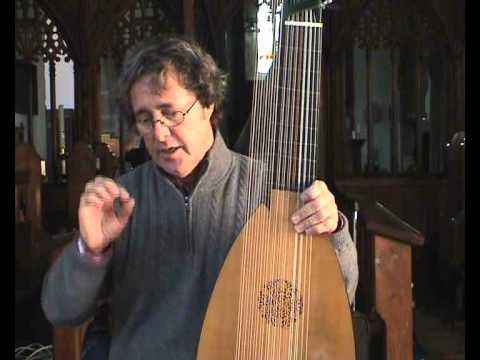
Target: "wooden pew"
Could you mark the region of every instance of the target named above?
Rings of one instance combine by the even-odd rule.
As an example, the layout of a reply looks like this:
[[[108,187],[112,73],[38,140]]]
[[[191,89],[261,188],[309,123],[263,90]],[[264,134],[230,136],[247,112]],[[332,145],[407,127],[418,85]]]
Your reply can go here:
[[[357,242],[359,269],[359,284],[357,292],[358,308],[367,313],[374,311],[385,321],[386,330],[385,353],[381,355],[387,360],[413,360],[413,310],[414,304],[412,290],[412,246],[421,246],[424,242],[424,237],[420,232],[403,221],[378,202],[369,200],[359,200],[359,221]]]
[[[21,341],[37,336],[36,331],[43,326],[43,318],[38,318],[40,300],[38,295],[42,282],[44,272],[48,266],[48,257],[51,243],[49,234],[44,231],[42,220],[42,189],[41,160],[33,145],[21,143],[16,145],[15,150],[15,339]]]
[[[43,239],[41,208],[42,210],[41,197],[41,188],[42,184],[41,171],[41,160],[38,154],[32,145],[20,143],[16,145],[15,150],[15,263],[17,279],[15,288],[28,291],[31,287],[31,283],[34,255],[39,246],[40,239]]]
[[[32,236],[37,230],[41,229],[42,220],[41,213],[42,206],[41,201],[41,188],[42,184],[41,169],[41,159],[33,146],[29,144],[17,144],[15,148],[15,197],[16,201],[15,208],[15,215],[16,223],[20,223],[23,221],[30,221],[32,226]]]

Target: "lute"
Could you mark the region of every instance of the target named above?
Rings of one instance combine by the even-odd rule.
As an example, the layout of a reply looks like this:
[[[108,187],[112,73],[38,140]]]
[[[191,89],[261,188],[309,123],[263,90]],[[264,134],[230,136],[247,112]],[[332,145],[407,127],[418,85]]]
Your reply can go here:
[[[313,1],[276,1],[271,2],[273,37],[271,66],[255,83],[252,109],[249,152],[252,174],[249,183],[250,210],[241,233],[232,246],[223,266],[211,297],[205,318],[197,354],[197,359],[324,359],[347,360],[355,358],[354,342],[351,315],[344,283],[335,253],[328,236],[310,236],[295,233],[289,217],[300,205],[299,193],[316,179],[320,105],[322,38],[322,11],[327,2]],[[261,198],[268,193],[266,201],[258,207],[255,199]]]

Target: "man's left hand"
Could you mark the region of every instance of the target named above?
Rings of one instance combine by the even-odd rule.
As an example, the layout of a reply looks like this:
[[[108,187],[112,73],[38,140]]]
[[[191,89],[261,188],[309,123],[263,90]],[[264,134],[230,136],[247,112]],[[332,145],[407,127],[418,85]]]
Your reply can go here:
[[[309,235],[315,235],[331,233],[337,229],[339,219],[337,206],[333,195],[323,181],[317,180],[303,192],[300,197],[304,205],[291,216],[291,220],[294,225],[295,230],[299,233],[304,232]]]

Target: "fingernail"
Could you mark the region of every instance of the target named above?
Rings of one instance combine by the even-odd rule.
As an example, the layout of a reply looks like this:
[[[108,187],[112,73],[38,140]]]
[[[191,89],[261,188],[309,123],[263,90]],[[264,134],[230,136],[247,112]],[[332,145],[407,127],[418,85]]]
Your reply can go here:
[[[295,215],[291,217],[291,221],[295,224],[299,221],[299,217]]]
[[[121,196],[119,197],[120,201],[125,202],[131,201],[129,200],[134,198],[129,197],[131,196],[129,195],[128,195],[124,197]]]

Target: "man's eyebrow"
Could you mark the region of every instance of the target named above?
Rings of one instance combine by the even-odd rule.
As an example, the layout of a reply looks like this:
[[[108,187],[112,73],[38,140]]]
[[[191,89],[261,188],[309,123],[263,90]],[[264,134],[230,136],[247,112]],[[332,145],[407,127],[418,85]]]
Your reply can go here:
[[[136,111],[134,111],[133,115],[136,117],[140,115],[144,115],[144,114],[148,115],[149,113],[149,111],[143,108],[141,108]]]
[[[164,104],[159,104],[155,106],[155,109],[162,110],[168,109],[166,110],[168,110],[173,108],[171,104],[169,103],[162,103]],[[142,107],[135,111],[134,110],[134,115],[145,113],[150,113],[150,109],[143,107]]]
[[[157,109],[171,109],[172,107],[173,106],[169,103],[162,103],[164,104],[159,104],[154,107]]]

